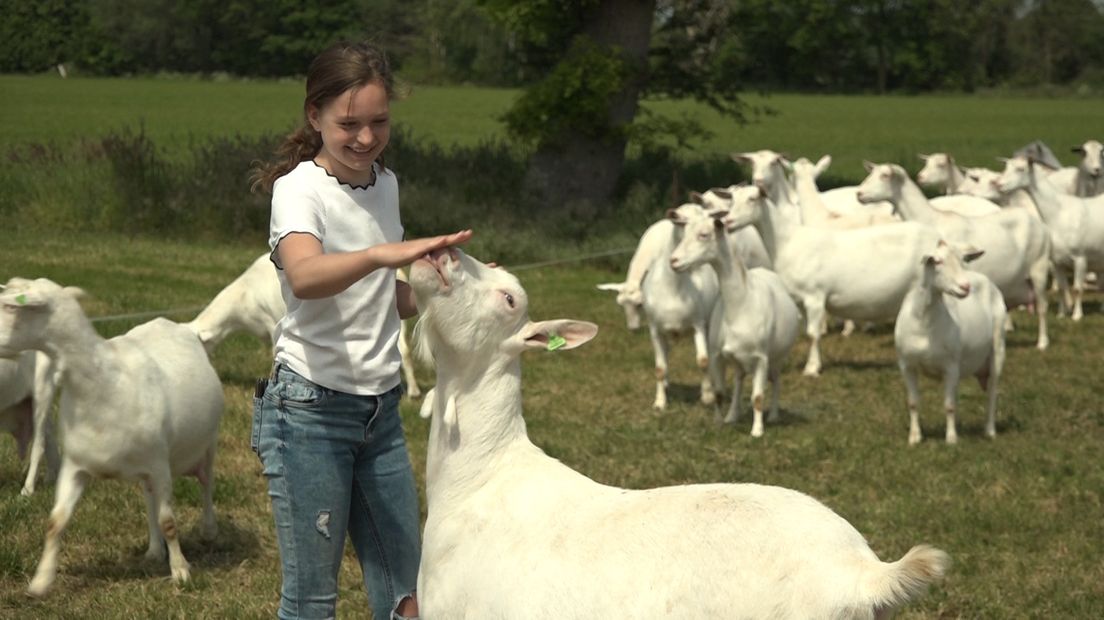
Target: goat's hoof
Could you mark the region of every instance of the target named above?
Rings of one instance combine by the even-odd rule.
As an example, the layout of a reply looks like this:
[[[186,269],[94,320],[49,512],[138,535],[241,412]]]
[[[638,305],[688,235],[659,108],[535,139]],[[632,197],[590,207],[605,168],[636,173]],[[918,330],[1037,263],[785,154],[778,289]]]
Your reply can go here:
[[[753,428],[751,432],[751,436],[754,438],[759,438],[763,436],[764,432],[762,428]]]
[[[908,439],[908,446],[915,446],[921,443],[922,437],[918,435],[910,435]]]
[[[949,445],[955,445],[959,442],[957,436],[947,436],[946,439],[946,443]]]
[[[1036,348],[1041,351],[1045,351],[1049,346],[1049,340],[1041,340],[1037,343]]]
[[[200,533],[200,538],[205,541],[212,541],[216,538],[218,533],[218,529],[217,525],[211,524],[213,525],[205,525],[201,528]]]
[[[701,398],[701,403],[704,405],[713,405],[717,400],[716,395],[711,392],[703,392]]]
[[[162,546],[155,547],[151,546],[144,555],[144,558],[149,561],[158,562],[163,562],[166,558],[166,549]]]
[[[186,562],[183,566],[171,568],[173,582],[180,584],[188,582],[190,579],[190,567]]]
[[[37,598],[41,598],[47,594],[52,585],[52,579],[40,577],[35,577],[30,583],[27,589],[27,595]]]
[[[819,377],[819,369],[806,367],[803,371],[803,376],[810,377]]]
[[[34,492],[34,488],[25,486],[21,490],[20,494],[24,497],[30,497]]]

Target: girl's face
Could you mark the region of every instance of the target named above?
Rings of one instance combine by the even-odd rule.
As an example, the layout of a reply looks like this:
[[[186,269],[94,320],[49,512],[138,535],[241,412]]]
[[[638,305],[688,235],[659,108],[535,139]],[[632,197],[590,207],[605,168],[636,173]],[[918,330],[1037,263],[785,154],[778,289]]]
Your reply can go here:
[[[390,135],[389,98],[384,85],[374,82],[361,87],[350,89],[320,108],[311,105],[306,116],[314,129],[320,133],[323,145],[314,160],[341,181],[355,186],[369,184],[373,178],[372,164],[388,144]]]

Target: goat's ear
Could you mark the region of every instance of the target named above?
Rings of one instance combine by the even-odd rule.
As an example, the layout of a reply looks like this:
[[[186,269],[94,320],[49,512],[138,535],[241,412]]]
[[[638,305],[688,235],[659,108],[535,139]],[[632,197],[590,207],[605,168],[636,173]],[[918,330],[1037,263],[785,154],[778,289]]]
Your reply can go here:
[[[724,217],[728,214],[728,210],[723,208],[714,208],[708,211],[707,215],[715,219],[719,219]]]
[[[863,163],[864,168],[867,172],[871,172],[876,165],[875,163],[868,160],[864,160]]]
[[[679,213],[677,209],[668,209],[666,213],[666,217],[672,222],[676,225],[681,226],[686,224],[687,220]]]
[[[688,196],[690,202],[700,205],[704,205],[703,197],[701,193],[696,191],[691,191]]]
[[[598,325],[589,322],[566,319],[550,320],[549,321],[531,322],[524,327],[517,336],[520,340],[523,348],[539,348],[553,351],[559,349],[572,349],[582,345],[594,338],[598,331]]]
[[[611,291],[620,293],[624,287],[624,283],[602,283],[596,285],[596,289],[604,291]]]
[[[934,255],[930,254],[925,254],[921,256],[921,264],[927,266],[931,266],[936,264],[938,259]]]
[[[63,288],[63,292],[74,299],[81,299],[87,296],[87,293],[82,289],[78,287],[72,286],[67,286]]]
[[[930,155],[929,154],[919,153],[918,156],[920,159],[926,162],[930,157]]]
[[[733,196],[731,192],[726,189],[722,188],[715,188],[710,190],[717,196],[725,200],[731,200]]]
[[[1084,155],[1085,153],[1083,146],[1077,146],[1071,148],[1071,152],[1074,153]]]
[[[814,170],[814,175],[818,177],[825,171],[826,171],[832,162],[832,156],[826,154],[819,159],[815,165]]]
[[[750,158],[747,153],[740,153],[734,152],[730,154],[730,158],[734,161],[741,163],[749,162]]]
[[[961,246],[956,248],[962,257],[963,261],[968,263],[980,258],[984,253],[985,251],[972,246]]]

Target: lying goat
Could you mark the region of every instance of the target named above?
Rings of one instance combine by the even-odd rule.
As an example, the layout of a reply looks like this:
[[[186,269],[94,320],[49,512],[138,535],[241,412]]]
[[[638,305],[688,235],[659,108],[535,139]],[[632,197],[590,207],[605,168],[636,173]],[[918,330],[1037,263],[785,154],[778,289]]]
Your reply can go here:
[[[487,266],[466,255],[443,253],[415,262],[410,277],[423,316],[417,326],[418,350],[435,360],[438,380],[433,394],[426,477],[428,510],[418,584],[420,612],[427,619],[698,618],[873,618],[886,616],[942,576],[949,560],[945,552],[917,545],[898,562],[882,563],[850,523],[807,495],[783,488],[751,484],[688,485],[633,491],[599,484],[545,454],[529,440],[522,415],[520,354],[527,349],[571,349],[595,337],[597,325],[573,320],[530,322],[526,293],[512,274]]]

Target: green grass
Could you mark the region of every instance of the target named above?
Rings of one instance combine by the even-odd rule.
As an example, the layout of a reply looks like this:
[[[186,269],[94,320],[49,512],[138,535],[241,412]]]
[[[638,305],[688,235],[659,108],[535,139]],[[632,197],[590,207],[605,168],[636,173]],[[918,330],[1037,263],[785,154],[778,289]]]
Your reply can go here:
[[[768,148],[814,159],[825,153],[834,155],[830,176],[853,180],[863,178],[862,159],[898,162],[911,169],[918,168],[917,152],[950,151],[964,165],[996,167],[995,159],[1037,138],[1049,143],[1066,163],[1074,163],[1068,148],[1104,131],[1099,119],[1100,99],[1003,96],[924,95],[920,96],[761,95],[749,92],[745,98],[752,107],[771,107],[777,114],[753,117],[753,123],[741,126],[701,105],[688,102],[656,101],[646,104],[666,114],[698,117],[714,136],[689,157],[713,157],[733,151]],[[191,139],[238,134],[253,136],[287,131],[298,122],[304,86],[298,81],[218,81],[154,78],[98,79],[0,75],[0,88],[5,94],[5,105],[0,108],[0,144],[65,143],[101,137],[108,131],[143,125],[147,134],[164,149],[183,149]],[[409,96],[394,105],[394,120],[409,127],[414,135],[444,145],[472,145],[506,137],[499,119],[519,92],[507,89],[413,86]]]
[[[533,319],[578,318],[598,323],[598,338],[576,351],[530,354],[523,365],[526,415],[531,438],[551,455],[601,482],[630,487],[717,481],[770,483],[816,496],[856,526],[883,560],[895,559],[920,541],[936,545],[951,553],[954,564],[947,581],[901,613],[900,618],[1104,618],[1104,564],[1100,563],[1104,507],[1104,413],[1099,396],[1099,352],[1104,345],[1103,295],[1091,294],[1083,322],[1051,321],[1053,346],[1043,354],[1033,349],[1035,320],[1015,312],[1018,329],[1010,334],[996,440],[983,438],[984,395],[973,381],[961,385],[960,444],[945,446],[935,381],[923,383],[923,444],[909,449],[903,386],[895,366],[891,330],[886,326],[845,339],[833,334],[824,339],[825,372],[818,380],[800,376],[804,341],[792,351],[783,380],[782,423],[767,426],[765,438],[752,440],[748,414],[734,427],[717,427],[711,409],[696,403],[698,377],[689,340],[674,343],[669,410],[659,415],[650,408],[654,390],[651,349],[645,332],[627,332],[620,309],[593,284],[620,277],[624,263],[603,267],[588,263],[516,271],[529,294]],[[95,480],[81,501],[63,541],[59,578],[50,597],[38,602],[22,594],[39,556],[54,486],[45,483],[32,498],[20,498],[21,472],[12,440],[0,439],[0,617],[71,618],[260,618],[273,616],[278,597],[279,570],[268,500],[258,461],[248,447],[250,378],[266,373],[269,362],[265,343],[240,335],[222,344],[213,361],[223,381],[228,404],[221,427],[216,498],[220,535],[207,544],[196,537],[199,507],[193,479],[176,483],[184,547],[196,580],[182,588],[170,583],[167,566],[144,562],[145,508],[137,484]],[[113,236],[21,236],[0,244],[0,281],[12,275],[43,276],[88,289],[85,310],[92,316],[201,306],[246,266],[261,247],[170,242]],[[355,562],[349,555],[341,573],[340,618],[369,617]],[[421,489],[428,424],[416,416],[417,403],[404,403],[403,416]],[[134,321],[95,323],[105,336],[122,332]],[[433,374],[421,367],[419,383],[428,388]]]

